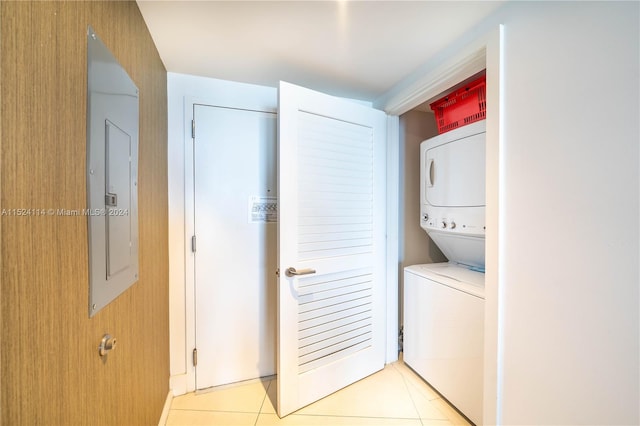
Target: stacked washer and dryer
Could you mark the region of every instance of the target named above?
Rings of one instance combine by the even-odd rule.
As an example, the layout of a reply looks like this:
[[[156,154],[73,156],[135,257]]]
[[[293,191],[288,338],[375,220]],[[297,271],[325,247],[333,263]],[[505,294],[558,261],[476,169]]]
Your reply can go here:
[[[404,273],[404,361],[461,412],[476,424],[482,424],[483,404],[484,298],[485,234],[485,119],[442,134],[421,143],[421,225],[450,261],[445,263],[425,264],[406,267]]]

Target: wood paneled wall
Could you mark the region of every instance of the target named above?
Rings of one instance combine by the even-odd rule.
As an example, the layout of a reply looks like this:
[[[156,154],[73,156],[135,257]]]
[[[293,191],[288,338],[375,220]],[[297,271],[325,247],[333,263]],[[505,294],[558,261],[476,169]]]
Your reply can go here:
[[[135,2],[23,2],[1,1],[1,29],[0,208],[4,211],[1,220],[0,345],[1,425],[141,425],[158,423],[169,386],[168,260],[167,233],[167,111],[166,72]],[[139,183],[139,242],[140,280],[92,319],[88,318],[88,296],[87,217],[47,215],[47,209],[86,209],[86,26],[91,25],[140,89]],[[105,332],[117,337],[117,346],[105,360],[98,357],[98,343]],[[36,209],[21,216],[16,209]]]

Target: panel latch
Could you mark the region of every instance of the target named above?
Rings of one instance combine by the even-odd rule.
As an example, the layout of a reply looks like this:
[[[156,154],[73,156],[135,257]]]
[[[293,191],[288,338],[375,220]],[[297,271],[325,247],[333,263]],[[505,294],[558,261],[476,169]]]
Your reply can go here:
[[[105,196],[105,206],[113,207],[117,206],[117,194],[113,193],[107,193]]]

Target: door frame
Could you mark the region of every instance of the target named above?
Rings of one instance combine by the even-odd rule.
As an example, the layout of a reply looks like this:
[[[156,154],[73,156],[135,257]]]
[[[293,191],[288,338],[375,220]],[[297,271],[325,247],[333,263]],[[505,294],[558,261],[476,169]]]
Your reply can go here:
[[[232,88],[226,91],[222,90],[217,94],[204,97],[185,96],[183,109],[184,115],[184,238],[184,315],[185,345],[184,349],[185,371],[185,383],[176,383],[181,389],[179,394],[195,391],[196,385],[195,368],[192,361],[192,355],[196,340],[195,295],[195,257],[191,249],[191,238],[195,231],[194,217],[195,213],[195,204],[194,193],[195,189],[194,172],[194,142],[191,123],[194,118],[194,105],[204,105],[216,107],[241,109],[273,113],[277,113],[277,95],[270,96],[266,93],[258,94],[247,87],[245,91],[241,92]]]
[[[196,105],[204,105],[214,107],[239,109],[272,113],[277,114],[278,110],[277,105],[272,107],[259,100],[255,101],[251,99],[240,99],[236,101],[215,99],[199,99],[194,97],[189,99],[185,98],[185,122],[189,125],[187,142],[185,146],[185,230],[184,238],[186,270],[185,268],[186,324],[186,340],[185,355],[187,371],[187,392],[196,391],[196,369],[191,359],[193,350],[196,346],[196,274],[195,255],[191,250],[191,238],[195,233],[195,200],[194,139],[192,135],[191,122],[194,118],[194,109]]]

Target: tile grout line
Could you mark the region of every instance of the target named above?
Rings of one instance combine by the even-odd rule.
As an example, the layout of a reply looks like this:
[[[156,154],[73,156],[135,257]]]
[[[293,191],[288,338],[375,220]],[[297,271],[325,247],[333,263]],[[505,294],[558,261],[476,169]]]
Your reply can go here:
[[[265,392],[263,399],[255,419],[254,426],[257,426],[258,421],[262,412],[264,405],[265,402],[268,397],[268,393],[271,386],[273,382],[273,380],[274,379],[270,380]]]
[[[424,394],[423,395],[429,402],[441,399],[438,392],[434,388],[415,372],[412,368],[407,365],[403,363],[404,366],[409,373],[413,376],[415,376],[415,379],[411,379],[401,372],[400,373],[407,384],[417,391]],[[431,390],[434,396],[425,395],[423,392],[421,392],[418,385],[415,381],[417,381]],[[396,369],[400,372],[400,367]]]
[[[394,363],[391,364],[396,373],[399,374],[402,380],[413,406],[421,425],[424,426],[424,424],[422,420],[422,416],[421,416],[408,385],[407,380],[404,376],[399,370]]]
[[[459,425],[458,420],[462,420],[464,425],[472,426],[473,424],[462,414],[434,388],[429,385],[429,386],[438,396],[432,399],[425,396],[428,402],[432,403],[436,401],[443,405],[453,412],[456,418],[453,418],[446,413],[443,409],[437,406],[432,407],[445,417],[447,422],[452,425]],[[407,386],[411,386],[407,378],[403,374],[403,378]],[[417,374],[413,370],[409,370],[414,374]],[[439,420],[437,419],[427,419],[430,420]],[[414,388],[418,389],[414,385]]]
[[[255,411],[243,411],[221,410],[218,409],[214,410],[209,409],[187,408],[178,408],[176,409],[171,409],[170,412],[182,411],[187,412],[191,412],[214,413],[237,414],[260,414]]]
[[[405,417],[401,416],[385,417],[373,416],[351,415],[344,415],[322,414],[297,414],[293,413],[287,416],[300,417],[320,417],[339,418],[350,419],[348,418],[369,419],[392,420],[416,420],[416,417]],[[268,412],[264,414],[269,414]]]

